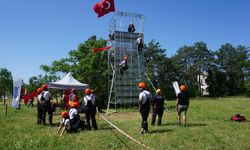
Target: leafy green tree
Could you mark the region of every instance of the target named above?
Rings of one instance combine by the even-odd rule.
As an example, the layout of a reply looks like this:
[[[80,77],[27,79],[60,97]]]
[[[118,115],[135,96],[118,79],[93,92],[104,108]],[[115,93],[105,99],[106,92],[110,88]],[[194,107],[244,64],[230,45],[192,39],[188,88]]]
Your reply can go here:
[[[244,86],[246,90],[246,95],[249,96],[250,96],[250,47],[245,47],[243,48],[247,51],[246,60],[244,63],[244,69],[243,67],[244,77],[245,84]]]
[[[194,74],[193,63],[194,65],[194,60],[192,56],[193,56],[192,51],[193,53],[193,47],[191,46],[184,46],[180,48],[179,48],[176,55],[172,58],[176,68],[177,72],[177,79],[178,79],[180,84],[190,85],[194,80],[195,82],[195,78],[193,78]]]
[[[240,94],[244,89],[244,84],[245,80],[244,78],[245,76],[244,69],[246,69],[246,65],[245,65],[248,58],[248,54],[249,50],[245,47],[243,46],[239,46],[236,48],[231,45],[232,44],[227,43],[223,45],[222,45],[220,49],[218,50],[217,55],[217,61],[219,66],[226,72],[227,82],[226,81],[227,92],[229,95],[233,95]]]
[[[13,89],[13,79],[12,74],[8,69],[4,68],[0,68],[0,98],[3,97],[4,99],[4,105],[6,102],[6,96],[11,94]]]
[[[176,80],[177,80],[179,84],[183,84],[187,86],[189,90],[190,96],[194,96],[197,95],[198,91],[197,72],[197,68],[195,64],[195,58],[194,47],[192,46],[186,46],[186,45],[178,49],[177,54],[171,58],[175,66],[176,72]]]
[[[47,74],[43,76],[42,75],[34,76],[30,77],[28,81],[28,84],[24,84],[24,88],[26,88],[28,93],[30,93],[35,92],[38,88],[42,86],[42,84],[43,84],[54,81],[58,79],[58,77],[54,75],[47,75]]]
[[[146,72],[151,79],[154,85],[157,87],[160,86],[157,84],[161,83],[157,80],[159,80],[158,76],[160,71],[164,70],[165,62],[165,54],[164,54],[166,50],[161,48],[159,42],[155,42],[153,39],[148,45],[146,49],[147,49],[144,54],[145,58],[146,68]]]
[[[166,57],[166,49],[161,48],[160,43],[155,41],[156,40],[153,40],[148,43],[145,53],[144,53],[146,65],[146,72],[153,84],[156,88],[161,88],[162,92],[162,95],[166,98],[170,98],[168,99],[175,97],[174,91],[172,87],[172,81],[174,81],[174,74],[173,76],[174,71],[173,66],[171,60]],[[151,89],[152,91],[154,90],[152,89]]]
[[[99,105],[103,105],[104,101],[108,99],[108,66],[107,62],[108,56],[107,52],[103,52],[93,53],[92,50],[93,48],[102,47],[106,45],[106,40],[102,39],[97,40],[96,36],[92,36],[86,41],[78,46],[77,50],[71,50],[68,57],[57,60],[53,62],[51,66],[46,65],[42,65],[41,68],[44,71],[49,74],[63,73],[65,74],[69,72],[71,72],[76,79],[83,83],[86,83],[90,85],[91,89],[93,89],[95,94],[97,95],[97,98]],[[83,92],[79,94],[83,94]]]
[[[195,72],[197,78],[198,84],[198,89],[201,94],[201,77],[202,75],[206,75],[208,71],[210,65],[209,64],[213,61],[214,61],[213,53],[208,49],[206,43],[202,42],[195,42],[193,48],[193,53],[191,54],[195,54],[192,56],[194,60],[194,64]]]
[[[200,41],[202,42],[197,42],[190,46],[186,46],[186,45],[178,49],[177,54],[171,58],[176,69],[177,74],[176,75],[176,79],[180,84],[184,84],[188,86],[189,90],[191,96],[194,96],[198,94],[200,95],[201,93],[201,77],[202,75],[206,75],[209,69],[210,63],[214,61],[214,56],[212,52],[208,48],[205,42]]]
[[[227,79],[225,74],[227,74],[224,71],[217,67],[219,66],[215,65],[211,66],[213,65],[211,65],[208,70],[208,75],[206,83],[208,84],[208,88],[209,96],[213,97],[222,96],[226,93],[226,88],[225,90],[226,85],[226,81]]]

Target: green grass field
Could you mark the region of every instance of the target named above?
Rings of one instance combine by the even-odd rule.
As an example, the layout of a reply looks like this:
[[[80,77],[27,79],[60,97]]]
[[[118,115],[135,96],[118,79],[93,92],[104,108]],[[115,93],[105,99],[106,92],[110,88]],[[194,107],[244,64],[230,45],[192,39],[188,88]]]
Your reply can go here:
[[[153,126],[149,125],[150,132],[142,135],[139,133],[141,120],[139,112],[135,109],[118,110],[118,112],[105,117],[121,129],[139,141],[155,149],[163,150],[168,149],[237,149],[241,150],[246,149],[250,149],[250,126],[249,122],[243,123],[230,122],[230,117],[238,113],[245,116],[248,119],[250,119],[250,99],[245,97],[231,97],[227,98],[219,98],[215,99],[201,98],[192,99],[188,113],[188,123],[187,127],[179,126],[176,125],[175,101],[167,101],[169,112],[165,111],[163,117],[163,126]],[[67,133],[62,136],[56,136],[57,126],[51,127],[50,126],[36,125],[36,108],[28,108],[23,105],[19,111],[8,106],[8,113],[6,118],[5,113],[5,107],[1,103],[0,108],[0,149],[72,149],[102,150],[127,149],[145,149],[121,134],[100,118],[97,117],[97,121],[99,130],[95,131],[94,130],[88,131],[87,130],[72,134]],[[55,114],[53,119],[54,123],[59,123],[59,115]],[[151,113],[148,120],[150,125]]]

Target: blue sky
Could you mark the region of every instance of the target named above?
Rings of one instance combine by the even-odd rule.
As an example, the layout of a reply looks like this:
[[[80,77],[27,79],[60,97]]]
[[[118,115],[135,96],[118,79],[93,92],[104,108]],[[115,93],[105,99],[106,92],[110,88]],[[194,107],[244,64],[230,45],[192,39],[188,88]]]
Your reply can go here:
[[[107,15],[98,19],[93,10],[94,4],[102,0],[6,0],[0,0],[0,68],[4,67],[11,71],[14,78],[20,77],[27,81],[32,76],[36,76],[43,73],[40,69],[40,64],[45,64],[50,65],[53,61],[67,56],[69,51],[77,48],[77,46],[91,36],[96,34],[98,38],[107,38],[108,33],[107,29],[113,13]],[[198,41],[205,41],[211,50],[216,50],[224,43],[229,42],[235,46],[240,45],[250,46],[250,0],[166,0],[115,0],[116,10],[128,12],[140,13],[145,15],[144,29],[145,41],[147,42],[153,39],[159,42],[163,48],[167,49],[167,56],[170,57],[175,54],[177,49],[184,45],[190,45]]]

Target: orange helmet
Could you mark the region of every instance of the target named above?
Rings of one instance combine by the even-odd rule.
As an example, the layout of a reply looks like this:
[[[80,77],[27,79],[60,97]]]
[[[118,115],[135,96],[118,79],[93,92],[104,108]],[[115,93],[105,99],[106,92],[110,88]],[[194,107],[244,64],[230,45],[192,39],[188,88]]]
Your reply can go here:
[[[90,93],[91,95],[91,91],[88,87],[86,90],[85,88],[85,94],[89,95]]]
[[[139,88],[144,88],[142,89],[146,88],[146,84],[144,82],[140,82],[138,85]]]
[[[38,94],[41,93],[43,89],[42,88],[38,88],[37,91]]]
[[[69,101],[69,106],[73,108],[74,106],[74,108],[78,108],[79,106],[79,102],[77,102]]]
[[[41,88],[42,88],[42,90],[46,89],[48,86],[48,84],[43,84]]]
[[[68,116],[68,112],[67,111],[63,111],[62,113],[61,111],[61,116],[62,118],[66,118]]]
[[[180,86],[180,91],[185,91],[186,89],[187,88],[183,85]]]

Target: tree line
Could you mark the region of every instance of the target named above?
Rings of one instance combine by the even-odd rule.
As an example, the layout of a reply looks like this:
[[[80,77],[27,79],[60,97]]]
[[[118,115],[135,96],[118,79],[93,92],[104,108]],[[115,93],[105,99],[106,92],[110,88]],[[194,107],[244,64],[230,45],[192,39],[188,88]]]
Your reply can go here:
[[[145,59],[146,72],[153,84],[157,87],[161,88],[163,95],[168,99],[172,99],[176,97],[172,85],[172,81],[178,81],[179,84],[185,84],[188,88],[189,92],[191,96],[201,96],[201,75],[205,75],[207,77],[206,82],[209,85],[207,91],[208,89],[209,96],[214,97],[230,95],[242,95],[242,94],[250,96],[250,62],[249,57],[250,48],[242,45],[234,46],[229,43],[224,44],[217,50],[210,50],[205,42],[197,42],[192,45],[185,45],[179,48],[174,56],[168,57],[166,49],[162,48],[159,42],[153,40],[146,44],[144,53]],[[96,36],[92,36],[83,43],[79,44],[78,48],[69,52],[67,57],[56,60],[50,65],[43,64],[39,67],[45,72],[45,75],[34,76],[30,78],[28,83],[24,83],[24,85],[28,90],[28,92],[32,92],[45,83],[58,80],[62,74],[65,74],[71,72],[75,78],[81,82],[89,84],[97,96],[101,104],[104,104],[108,97],[108,78],[111,73],[108,69],[108,55],[107,51],[97,53],[93,53],[91,49],[98,47],[104,47],[107,43],[107,41],[101,38],[98,40]],[[5,82],[3,77],[5,76],[1,68],[0,75],[0,86]],[[6,94],[6,88],[1,88],[0,95]],[[8,79],[12,80],[11,72],[8,78]],[[11,92],[12,82],[11,85],[8,92]]]
[[[229,95],[237,95],[246,94],[250,95],[250,86],[249,88],[250,80],[250,63],[249,56],[250,48],[245,46],[239,45],[235,47],[229,43],[224,44],[217,50],[211,51],[207,46],[206,42],[197,42],[190,46],[185,45],[179,48],[174,56],[169,58],[165,56],[166,50],[161,48],[160,44],[154,41],[150,41],[147,47],[146,55],[147,60],[146,65],[149,69],[148,68],[148,72],[156,85],[165,89],[167,98],[174,98],[174,92],[167,92],[173,90],[171,83],[173,81],[177,81],[181,84],[187,85],[191,96],[197,96],[201,95],[201,75],[205,75],[207,77],[206,82],[208,85],[208,90],[209,96],[214,97]]]

